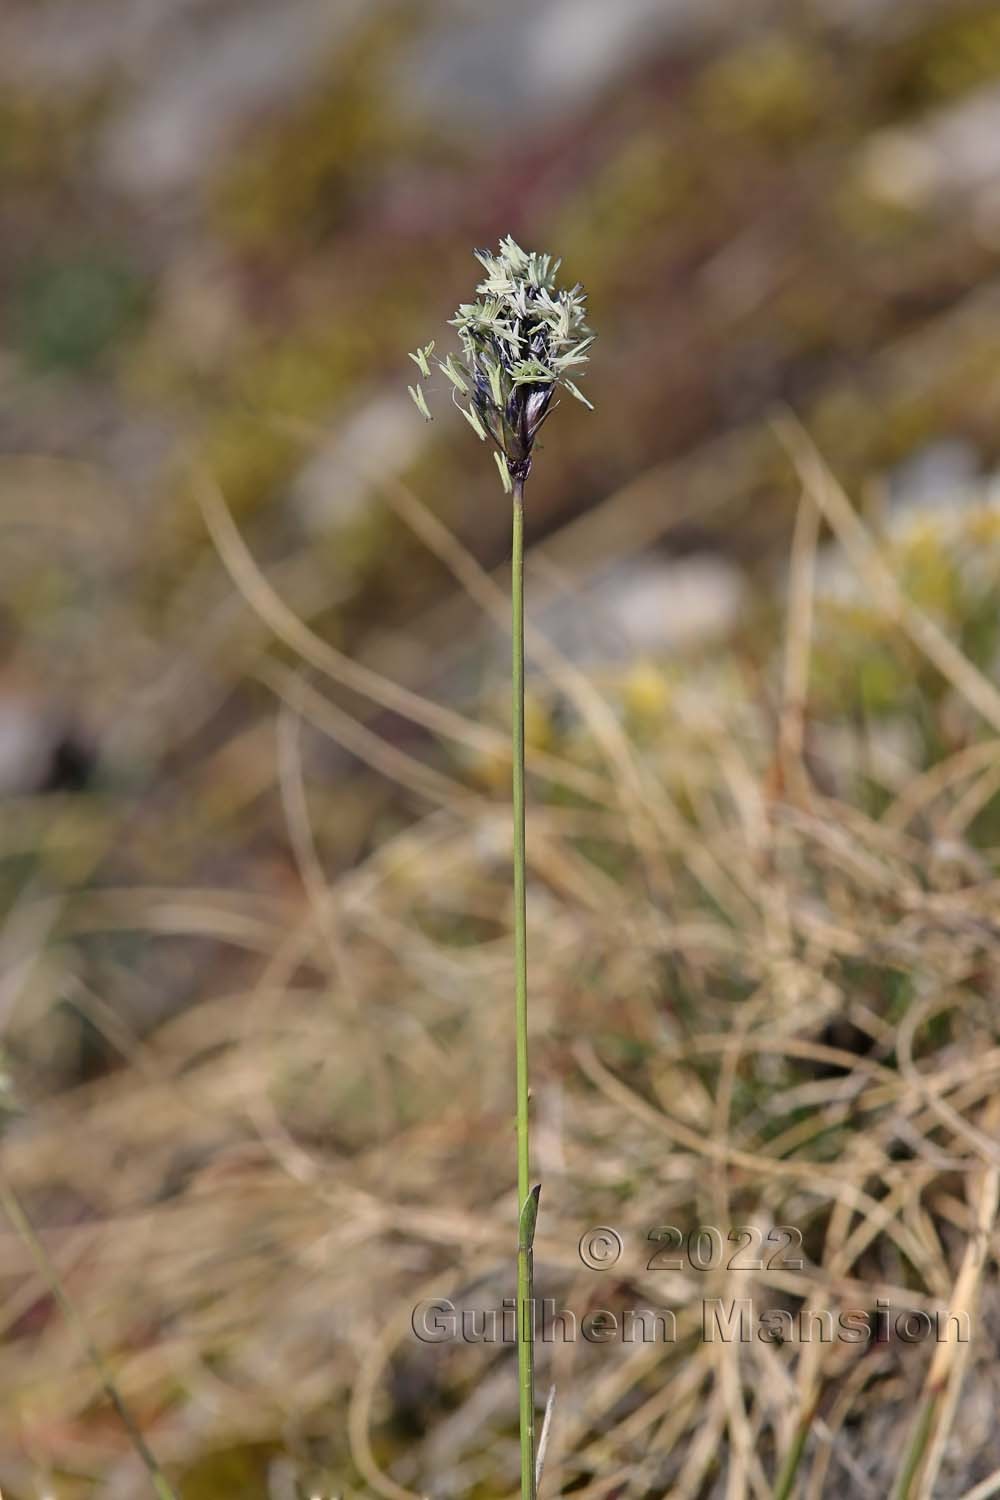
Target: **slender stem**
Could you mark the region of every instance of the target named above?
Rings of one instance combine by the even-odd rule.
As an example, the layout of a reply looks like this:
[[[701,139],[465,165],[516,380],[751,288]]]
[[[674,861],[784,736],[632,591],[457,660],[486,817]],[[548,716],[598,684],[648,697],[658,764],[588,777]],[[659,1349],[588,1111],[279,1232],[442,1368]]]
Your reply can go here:
[[[914,1485],[926,1454],[940,1402],[941,1390],[935,1390],[925,1396],[923,1404],[905,1452],[901,1470],[892,1493],[892,1500],[908,1500],[914,1492]]]
[[[538,1195],[530,1192],[527,990],[524,728],[523,480],[517,480],[513,492],[512,599],[512,737],[513,767],[515,996],[517,1181],[519,1224],[517,1266],[517,1323],[521,1500],[535,1500],[535,1435],[532,1243]]]
[[[516,1023],[517,1192],[520,1212],[528,1196],[530,1173],[527,1007],[525,801],[523,550],[523,481],[515,486],[513,501],[512,620],[512,738],[513,760],[514,882],[514,914]]]
[[[94,1341],[75,1304],[71,1299],[37,1232],[21,1205],[12,1187],[0,1176],[0,1204],[18,1234],[27,1246],[43,1279],[47,1284],[63,1315],[74,1331],[87,1357],[93,1366],[107,1397],[117,1413],[140,1460],[146,1469],[151,1485],[159,1500],[178,1500],[164,1475],[120,1392],[108,1365]]]
[[[788,1500],[792,1494],[799,1471],[812,1425],[812,1411],[799,1424],[791,1447],[785,1459],[775,1483],[772,1500]]]

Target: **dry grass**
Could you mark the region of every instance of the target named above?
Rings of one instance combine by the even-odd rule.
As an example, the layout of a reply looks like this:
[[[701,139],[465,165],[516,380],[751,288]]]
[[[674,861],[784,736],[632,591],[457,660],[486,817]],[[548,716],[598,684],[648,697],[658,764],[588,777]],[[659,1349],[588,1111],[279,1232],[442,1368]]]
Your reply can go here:
[[[803,1498],[887,1496],[911,1446],[915,1497],[1000,1494],[995,1365],[1000,961],[997,858],[977,833],[996,794],[996,689],[898,590],[872,542],[799,434],[790,434],[804,483],[786,630],[766,665],[780,688],[776,707],[727,658],[672,681],[663,711],[626,733],[618,693],[534,639],[538,697],[569,705],[571,728],[534,758],[528,853],[536,1160],[543,1191],[536,1250],[537,1292],[576,1312],[661,1306],[676,1313],[677,1342],[542,1345],[540,1387],[558,1390],[542,1494],[765,1498],[799,1438],[802,1456],[788,1491]],[[29,888],[3,934],[20,977],[7,997],[15,1084],[35,1094],[5,1134],[4,1166],[162,1463],[180,1475],[211,1449],[244,1452],[239,1482],[190,1478],[184,1496],[366,1490],[388,1498],[509,1494],[517,1481],[516,1390],[511,1346],[419,1343],[409,1325],[416,1300],[439,1295],[465,1307],[497,1306],[512,1282],[509,812],[463,764],[399,748],[327,689],[330,678],[482,756],[503,759],[504,734],[368,677],[310,632],[255,566],[217,495],[206,495],[215,538],[247,601],[318,678],[252,653],[247,670],[278,691],[267,795],[295,869],[252,888],[233,875],[205,888],[99,886],[64,900]],[[5,1494],[141,1496],[145,1480],[25,1248],[12,1232],[3,1235],[0,1472]],[[873,602],[940,670],[963,740],[922,767],[872,755],[865,732],[807,714],[820,512],[868,569]],[[31,1040],[78,973],[73,942],[102,932],[201,945],[184,1010],[143,1036],[82,982],[74,1004],[121,1061],[87,1084],[43,1089],[31,1067]],[[968,1310],[973,1343],[704,1341],[704,1299],[751,1297],[759,1308]],[[420,800],[423,811],[331,878],[323,846],[331,815],[312,745],[319,730]],[[802,1269],[650,1269],[650,1230],[663,1225],[801,1229]],[[499,604],[494,586],[405,493],[396,505],[487,610]],[[625,1248],[613,1270],[587,1270],[577,1244],[593,1225],[614,1226]]]

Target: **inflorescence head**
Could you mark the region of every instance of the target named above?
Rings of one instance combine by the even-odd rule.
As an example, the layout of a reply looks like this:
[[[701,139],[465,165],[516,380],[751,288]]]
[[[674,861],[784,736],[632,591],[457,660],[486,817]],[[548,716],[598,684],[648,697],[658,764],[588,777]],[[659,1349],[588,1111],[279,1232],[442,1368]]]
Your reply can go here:
[[[475,253],[486,274],[477,287],[477,301],[461,305],[450,322],[458,331],[462,357],[435,361],[453,386],[453,398],[481,440],[491,439],[504,488],[510,493],[514,482],[523,482],[530,471],[535,438],[551,411],[555,390],[560,385],[589,408],[591,404],[570,377],[589,361],[588,350],[594,339],[585,322],[586,297],[582,287],[558,288],[555,281],[561,262],[546,254],[525,252],[510,236],[500,242],[498,254],[479,249]],[[424,378],[429,377],[434,342],[410,355]],[[431,415],[420,383],[409,392],[425,419]]]

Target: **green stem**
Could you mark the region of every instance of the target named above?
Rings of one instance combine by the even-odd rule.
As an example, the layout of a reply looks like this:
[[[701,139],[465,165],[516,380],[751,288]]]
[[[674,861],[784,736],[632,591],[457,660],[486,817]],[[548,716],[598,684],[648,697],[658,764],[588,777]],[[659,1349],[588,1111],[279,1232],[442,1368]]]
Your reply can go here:
[[[519,1220],[517,1267],[517,1326],[521,1500],[535,1500],[535,1433],[532,1244],[538,1192],[530,1193],[526,911],[524,681],[523,533],[524,525],[523,480],[517,480],[513,492],[512,599],[512,732],[513,774],[516,1081],[517,1185]]]
[[[0,1204],[18,1234],[27,1246],[42,1276],[66,1320],[74,1330],[104,1389],[106,1396],[117,1413],[140,1460],[146,1469],[151,1485],[159,1500],[177,1500],[175,1493],[165,1477],[122,1396],[103,1356],[93,1340],[75,1304],[71,1299],[39,1236],[9,1184],[0,1177]]]
[[[902,1468],[892,1494],[892,1500],[908,1500],[913,1492],[916,1479],[926,1453],[937,1413],[941,1392],[936,1389],[925,1398],[904,1457]]]
[[[799,1424],[791,1447],[787,1455],[775,1484],[772,1500],[788,1500],[792,1493],[805,1451],[807,1441],[812,1425],[812,1411]]]

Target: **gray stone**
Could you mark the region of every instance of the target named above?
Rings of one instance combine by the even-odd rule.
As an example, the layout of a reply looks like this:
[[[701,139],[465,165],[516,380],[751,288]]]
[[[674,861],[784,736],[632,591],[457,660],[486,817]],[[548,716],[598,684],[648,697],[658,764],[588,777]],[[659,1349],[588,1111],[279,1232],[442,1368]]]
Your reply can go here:
[[[417,413],[401,381],[401,393],[386,389],[373,395],[343,417],[297,477],[291,497],[301,520],[310,532],[349,525],[364,514],[382,482],[399,477],[415,459],[427,441],[427,425]]]
[[[101,154],[104,173],[118,189],[145,196],[185,189],[219,161],[252,114],[295,97],[328,64],[338,40],[347,36],[364,11],[363,0],[337,0],[335,7],[324,0],[262,0],[237,6],[222,17],[174,34],[135,92],[129,106],[113,118],[105,134]]]
[[[403,62],[398,73],[402,95],[422,114],[478,124],[481,128],[513,130],[550,121],[584,104],[639,60],[660,47],[707,30],[732,13],[728,0],[577,0],[552,0],[540,7],[535,0],[507,0],[503,6],[483,7],[465,0],[446,0],[438,5],[438,20]]]
[[[735,626],[746,600],[746,580],[738,566],[717,554],[706,553],[675,560],[658,557],[636,558],[608,569],[565,597],[552,600],[538,611],[536,622],[544,634],[572,658],[581,662],[600,660],[630,660],[638,653],[681,652],[726,634]]]
[[[941,440],[927,445],[896,466],[888,476],[889,503],[893,511],[950,509],[957,505],[965,505],[979,497],[979,454],[974,445],[964,440],[955,438]]]
[[[44,781],[50,764],[55,735],[49,717],[39,704],[24,696],[0,696],[0,797],[17,796],[36,791]]]

